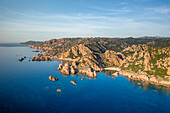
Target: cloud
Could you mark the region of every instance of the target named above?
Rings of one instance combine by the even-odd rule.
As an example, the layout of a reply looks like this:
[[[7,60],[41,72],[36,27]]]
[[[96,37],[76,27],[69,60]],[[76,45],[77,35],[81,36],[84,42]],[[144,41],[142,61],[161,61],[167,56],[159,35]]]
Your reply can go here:
[[[85,13],[63,14],[54,13],[54,14],[45,13],[37,12],[26,12],[8,11],[8,13],[1,13],[0,11],[0,36],[7,37],[25,37],[30,38],[35,37],[39,37],[40,39],[46,37],[53,37],[55,36],[60,37],[85,36],[108,36],[112,37],[116,36],[123,37],[132,36],[153,35],[170,35],[168,29],[169,31],[170,27],[169,28],[168,24],[155,23],[152,21],[143,21],[144,19],[146,20],[148,19],[141,17],[144,15],[140,14],[141,21],[137,21],[137,15],[134,16],[136,17],[130,17],[116,16],[104,14],[100,13],[101,14]],[[160,18],[154,17],[151,18],[151,20],[154,19],[158,19]],[[119,10],[114,10],[117,11],[124,11],[121,9]]]
[[[157,7],[155,8],[149,8],[149,10],[150,10],[157,13],[167,14],[170,13],[170,8],[164,7]]]
[[[128,9],[124,8],[116,9],[110,8],[106,8],[94,6],[90,8],[103,11],[111,12],[115,12],[124,13],[132,12],[133,10]]]

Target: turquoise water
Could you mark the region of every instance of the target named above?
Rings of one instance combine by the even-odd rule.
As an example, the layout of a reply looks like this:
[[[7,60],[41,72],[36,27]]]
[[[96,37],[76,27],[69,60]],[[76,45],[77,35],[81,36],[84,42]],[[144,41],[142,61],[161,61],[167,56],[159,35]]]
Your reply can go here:
[[[67,113],[100,112],[107,113],[107,112],[138,113],[142,113],[146,112],[153,113],[170,113],[170,96],[169,91],[162,87],[158,89],[154,86],[147,84],[143,86],[136,85],[138,81],[133,81],[129,80],[122,76],[120,76],[114,79],[110,77],[104,73],[98,73],[98,77],[95,79],[90,79],[86,77],[82,75],[72,76],[63,76],[57,69],[58,65],[62,62],[57,61],[47,62],[29,62],[28,60],[33,56],[37,54],[32,49],[28,47],[16,46],[5,46],[7,47],[1,46],[0,49],[0,112],[37,112],[69,112]],[[59,80],[55,82],[49,81],[48,77],[51,75],[58,78]],[[24,56],[28,56],[23,62],[19,62],[18,59]],[[76,81],[77,86],[72,85],[70,82],[72,80]],[[58,88],[62,90],[60,93],[55,92]],[[85,77],[84,80],[81,80],[82,77]]]

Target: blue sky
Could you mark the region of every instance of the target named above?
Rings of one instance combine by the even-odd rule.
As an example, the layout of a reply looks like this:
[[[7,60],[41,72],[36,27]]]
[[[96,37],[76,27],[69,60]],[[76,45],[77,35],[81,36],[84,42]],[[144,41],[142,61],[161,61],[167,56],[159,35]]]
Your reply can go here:
[[[0,43],[7,42],[19,42],[31,40],[48,40],[52,38],[73,37],[92,37],[96,36],[107,37],[127,37],[131,36],[135,37],[146,36],[170,36],[170,0],[0,0]]]

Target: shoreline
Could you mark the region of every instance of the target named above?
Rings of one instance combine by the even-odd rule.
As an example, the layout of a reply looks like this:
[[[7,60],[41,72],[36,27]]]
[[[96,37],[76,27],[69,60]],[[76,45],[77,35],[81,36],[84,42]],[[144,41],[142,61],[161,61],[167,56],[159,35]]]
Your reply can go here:
[[[121,68],[115,67],[108,67],[103,69],[108,70],[112,70],[120,72],[119,73],[119,75],[124,76],[128,78],[133,80],[137,80],[147,82],[151,84],[156,85],[164,86],[170,88],[170,81],[163,80],[162,78],[156,78],[156,77],[152,75],[148,76],[144,74],[138,74],[133,72],[129,72],[124,70],[119,69]]]
[[[142,75],[143,74],[140,75],[136,73],[132,72],[129,72],[122,70],[119,72],[119,75],[124,76],[128,78],[133,80],[137,80],[147,82],[151,84],[156,85],[164,86],[170,88],[170,82],[162,79],[163,78],[156,78],[156,77],[152,75],[148,75],[148,76],[144,74]]]
[[[164,86],[170,88],[170,81],[164,80],[161,78],[156,78],[156,77],[152,75],[148,75],[148,76],[145,74],[138,74],[134,72],[126,70],[121,70],[121,68],[117,67],[106,67],[102,69],[107,70],[111,70],[118,71],[121,76],[124,76],[130,79],[142,81],[144,81],[154,85],[159,85]],[[78,62],[78,61],[77,57],[76,59],[67,58],[63,58],[53,57],[49,56],[51,59],[61,61],[67,61],[74,62]],[[35,48],[35,47],[31,45],[27,45],[31,48],[38,49],[42,50],[44,48],[38,47]]]

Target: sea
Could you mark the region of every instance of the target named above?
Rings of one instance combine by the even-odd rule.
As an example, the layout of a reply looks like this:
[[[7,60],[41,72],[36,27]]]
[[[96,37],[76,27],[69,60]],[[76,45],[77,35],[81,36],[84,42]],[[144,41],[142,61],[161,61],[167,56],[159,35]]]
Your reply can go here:
[[[30,113],[34,112],[39,113],[90,113],[170,113],[170,91],[165,87],[161,86],[157,86],[139,81],[130,80],[120,75],[118,77],[112,78],[112,72],[102,72],[97,74],[97,78],[89,78],[83,75],[71,75],[65,76],[61,74],[59,70],[56,70],[61,62],[56,60],[57,61],[44,61],[38,62],[34,61],[29,61],[33,56],[37,56],[38,52],[32,52],[35,50],[23,45],[13,44],[7,43],[9,44],[0,44],[0,113]],[[53,82],[48,79],[50,75],[58,78],[58,81]],[[26,59],[21,62],[17,59],[26,56]],[[76,85],[71,84],[70,81],[74,81],[78,84]],[[61,89],[61,92],[57,93],[57,89]]]

